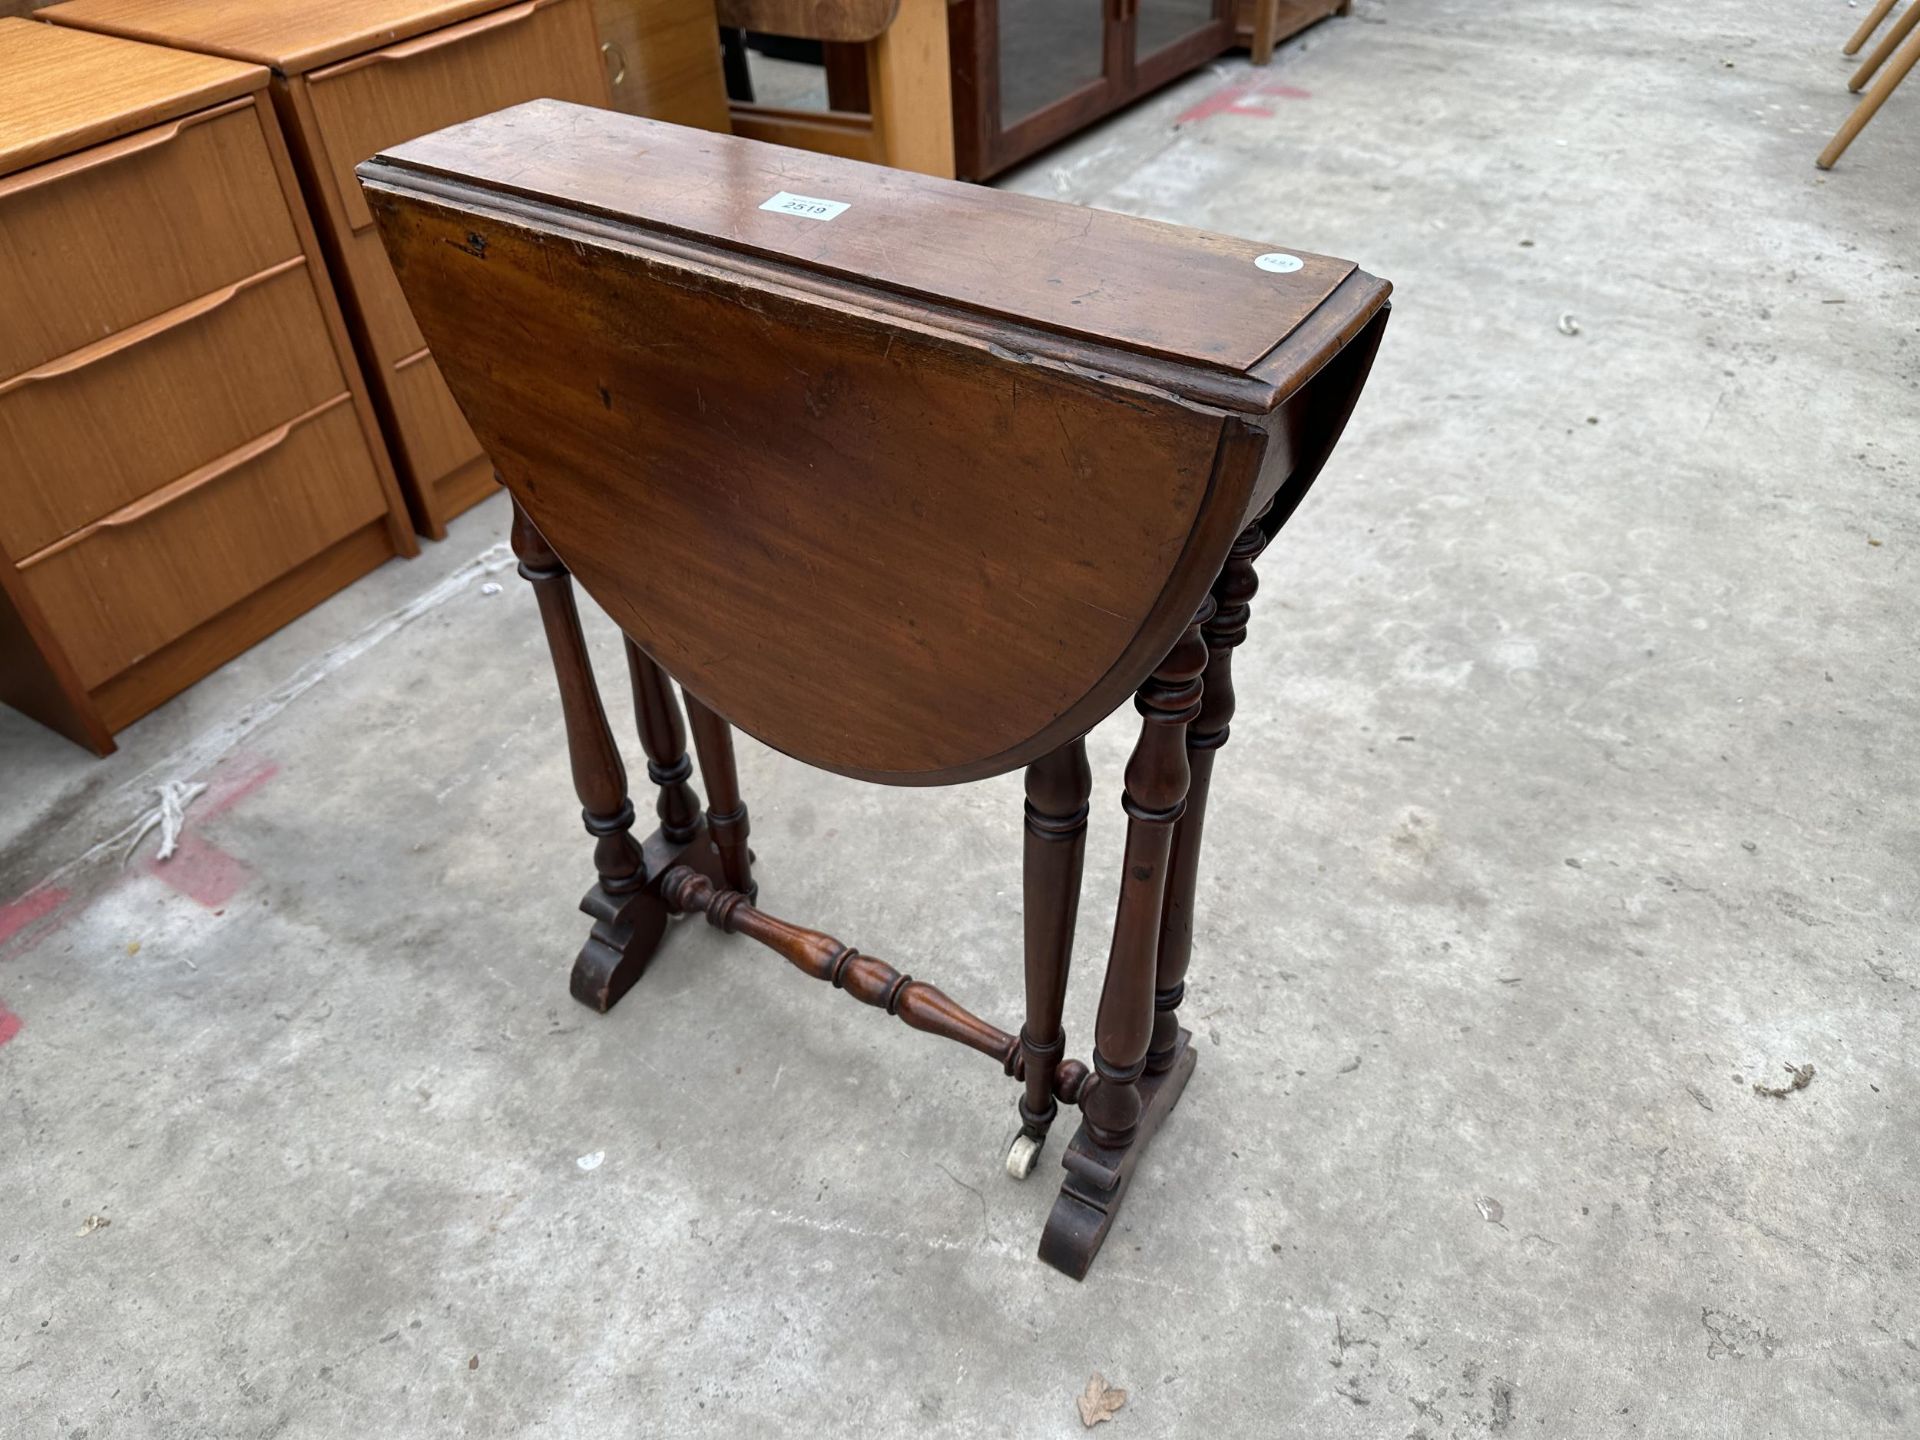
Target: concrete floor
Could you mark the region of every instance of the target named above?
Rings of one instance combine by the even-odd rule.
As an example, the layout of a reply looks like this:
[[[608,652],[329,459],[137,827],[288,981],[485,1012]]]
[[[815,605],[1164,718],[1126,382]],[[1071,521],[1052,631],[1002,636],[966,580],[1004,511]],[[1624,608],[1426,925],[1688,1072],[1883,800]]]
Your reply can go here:
[[[1897,96],[1831,176],[1810,161],[1845,111],[1847,5],[1719,0],[1676,6],[1361,1],[1256,72],[1228,60],[1014,176],[1016,187],[1353,257],[1397,283],[1397,314],[1343,450],[1267,559],[1217,808],[1190,1004],[1202,1065],[1086,1285],[1033,1260],[1058,1155],[1023,1186],[998,1172],[1015,1096],[992,1066],[852,1006],[741,943],[687,926],[615,1014],[597,1019],[565,994],[588,867],[532,604],[502,560],[497,500],[412,564],[395,563],[128,732],[117,758],[96,763],[12,715],[0,717],[0,1427],[8,1437],[604,1435],[1041,1437],[1080,1433],[1072,1399],[1095,1369],[1131,1393],[1112,1436],[1912,1437],[1920,1433],[1920,885],[1920,670],[1916,670],[1919,87]],[[742,757],[768,905],[906,963],[1007,1024],[1017,1018],[1019,782],[889,793],[818,775],[749,743]],[[1113,889],[1127,716],[1092,737],[1099,787],[1070,1034],[1084,1051]],[[157,778],[206,779],[175,861],[117,853]],[[1816,1067],[1807,1089],[1766,1099],[1788,1064]]]

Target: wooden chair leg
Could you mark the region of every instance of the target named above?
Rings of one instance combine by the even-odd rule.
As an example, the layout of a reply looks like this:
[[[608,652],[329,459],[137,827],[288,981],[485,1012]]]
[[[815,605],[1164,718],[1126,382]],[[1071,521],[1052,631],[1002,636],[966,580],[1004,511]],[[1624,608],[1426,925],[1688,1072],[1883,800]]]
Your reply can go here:
[[[757,883],[752,880],[748,812],[740,793],[731,728],[729,723],[689,692],[684,695],[708,798],[707,822],[718,856],[725,887],[746,895],[750,901],[758,898]]]
[[[1856,54],[1893,7],[1895,0],[1877,0],[1859,27],[1843,48],[1842,54],[1849,56]]]
[[[1083,872],[1092,778],[1083,739],[1076,739],[1027,767],[1023,875],[1026,1017],[1020,1036],[1025,1092],[1018,1106],[1022,1126],[1009,1151],[1005,1165],[1010,1176],[1022,1180],[1032,1172],[1058,1110],[1053,1091],[1055,1068],[1064,1059],[1065,1039],[1062,1020]]]
[[[1200,712],[1207,652],[1200,627],[1212,617],[1216,605],[1210,594],[1180,639],[1135,697],[1143,728],[1127,768],[1123,804],[1129,819],[1114,932],[1096,1023],[1093,1073],[1080,1093],[1082,1124],[1062,1162],[1069,1172],[1042,1236],[1040,1258],[1073,1277],[1082,1279],[1107,1234],[1145,1143],[1178,1100],[1194,1065],[1193,1050],[1185,1043],[1163,1073],[1146,1077],[1146,1061],[1155,1019],[1154,996],[1161,914],[1172,833],[1185,805],[1189,781],[1185,729]]]
[[[1816,161],[1820,169],[1830,169],[1879,108],[1920,60],[1920,33],[1914,33],[1892,62],[1874,84]],[[1916,0],[1908,15],[1920,17],[1920,0]]]
[[[686,735],[679,707],[664,671],[628,637],[625,646],[637,726],[645,754],[649,778],[659,790],[657,810],[663,836],[674,845],[687,844],[698,831],[700,801],[688,782],[693,764],[686,751]]]
[[[1849,79],[1848,89],[1856,93],[1862,91],[1898,48],[1904,39],[1920,25],[1920,0],[1914,0],[1889,28],[1887,33]]]
[[[948,33],[947,0],[901,0],[896,16],[886,30],[868,44],[868,90],[874,134],[881,164],[945,178],[956,176]]]
[[[1187,729],[1186,740],[1190,778],[1185,809],[1174,829],[1167,868],[1167,887],[1161,915],[1155,994],[1155,1020],[1147,1064],[1148,1073],[1164,1073],[1177,1062],[1181,1040],[1178,1014],[1192,951],[1194,899],[1214,758],[1227,741],[1236,704],[1231,665],[1233,650],[1245,641],[1251,601],[1259,586],[1254,563],[1269,539],[1258,517],[1239,534],[1212,592],[1218,608],[1201,630],[1208,654],[1200,713]]]
[[[575,790],[581,802],[584,826],[594,836],[597,883],[580,904],[595,922],[571,974],[574,996],[604,1012],[632,985],[664,932],[669,912],[646,888],[647,877],[642,848],[632,835],[635,813],[627,791],[626,773],[605,713],[581,627],[569,571],[516,502],[510,538],[522,575],[534,588],[558,684]]]
[[[1280,0],[1255,0],[1253,29],[1250,47],[1252,63],[1261,66],[1268,65],[1276,45]]]

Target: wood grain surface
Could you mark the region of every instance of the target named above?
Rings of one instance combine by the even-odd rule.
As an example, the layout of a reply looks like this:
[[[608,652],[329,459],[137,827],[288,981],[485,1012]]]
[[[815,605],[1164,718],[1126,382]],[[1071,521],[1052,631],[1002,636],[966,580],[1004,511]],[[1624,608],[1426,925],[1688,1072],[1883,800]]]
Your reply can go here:
[[[593,9],[614,108],[672,123],[725,132],[731,127],[722,71],[714,0],[594,0]]]
[[[763,33],[839,42],[863,42],[880,35],[893,21],[902,0],[717,0],[718,17],[722,25]]]
[[[526,10],[530,0],[330,0],[68,0],[39,12],[40,19],[258,63],[292,74],[404,40],[450,24],[483,15]]]
[[[1303,384],[1385,300],[1386,287],[1335,261],[1279,277],[1251,265],[1262,246],[555,105],[534,104],[391,151],[360,171],[397,275],[448,382],[510,488],[578,580],[639,645],[713,709],[770,744],[821,767],[894,784],[948,783],[1013,769],[1081,735],[1138,687],[1193,621],[1237,533],[1287,478],[1289,445],[1274,406],[1339,407]],[[1260,380],[1235,372],[1237,410],[1198,402],[1164,376],[1214,373],[1223,345],[1267,365]],[[1180,314],[1197,270],[1224,292],[1263,298],[1264,334],[1240,314]],[[850,203],[829,222],[758,209],[783,180]],[[1058,296],[1059,256],[1048,236],[1089,262],[1085,306]],[[963,274],[947,273],[954,231],[973,237]],[[1029,308],[1053,327],[1057,355],[1039,353]],[[1305,342],[1297,375],[1276,359],[1295,329]],[[868,260],[884,273],[878,283],[853,277]],[[1175,362],[1141,338],[1192,352]]]
[[[73,36],[28,19],[0,19],[0,176],[191,113],[264,87],[269,79],[264,68],[100,35]]]
[[[847,160],[713,135],[549,101],[538,101],[429,135],[387,152],[396,164],[469,177],[475,182],[767,256],[800,262],[811,269],[1149,354],[1231,372],[1251,367],[1320,305],[1355,266],[1271,243],[1221,236],[1110,212],[940,181]],[[849,212],[819,223],[759,208],[781,191],[846,203]],[[1256,256],[1290,252],[1303,262],[1297,272],[1278,274],[1255,268]]]

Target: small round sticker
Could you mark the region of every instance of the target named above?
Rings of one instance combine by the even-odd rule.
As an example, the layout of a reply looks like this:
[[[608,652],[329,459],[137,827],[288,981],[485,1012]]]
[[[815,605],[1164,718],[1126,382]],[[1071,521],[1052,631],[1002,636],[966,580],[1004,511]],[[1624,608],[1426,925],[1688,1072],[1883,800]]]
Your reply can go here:
[[[1283,274],[1297,272],[1303,268],[1304,262],[1297,256],[1280,252],[1269,252],[1256,257],[1254,264],[1264,271]]]

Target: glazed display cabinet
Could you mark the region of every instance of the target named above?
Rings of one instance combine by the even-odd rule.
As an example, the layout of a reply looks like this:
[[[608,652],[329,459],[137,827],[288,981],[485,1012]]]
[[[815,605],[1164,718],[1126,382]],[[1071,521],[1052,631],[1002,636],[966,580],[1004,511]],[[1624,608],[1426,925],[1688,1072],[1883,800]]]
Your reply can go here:
[[[1136,98],[1175,79],[1229,49],[1235,42],[1234,0],[960,0],[948,11],[954,94],[956,167],[962,177],[979,180],[992,176]]]

